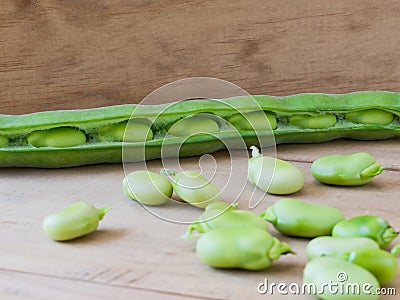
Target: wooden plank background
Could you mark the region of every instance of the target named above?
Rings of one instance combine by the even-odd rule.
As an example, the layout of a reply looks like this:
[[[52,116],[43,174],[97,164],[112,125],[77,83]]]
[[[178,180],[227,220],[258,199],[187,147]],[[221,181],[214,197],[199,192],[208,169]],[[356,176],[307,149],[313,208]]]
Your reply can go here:
[[[82,1],[38,0],[0,0],[0,113],[15,114],[54,109],[85,108],[141,101],[146,95],[162,85],[182,78],[202,76],[221,78],[238,85],[254,94],[283,95],[304,92],[328,92],[335,93],[375,89],[399,91],[400,65],[400,2],[395,0],[386,1],[370,0],[353,1],[341,0],[274,0],[270,1],[206,0],[201,1],[93,0]]]

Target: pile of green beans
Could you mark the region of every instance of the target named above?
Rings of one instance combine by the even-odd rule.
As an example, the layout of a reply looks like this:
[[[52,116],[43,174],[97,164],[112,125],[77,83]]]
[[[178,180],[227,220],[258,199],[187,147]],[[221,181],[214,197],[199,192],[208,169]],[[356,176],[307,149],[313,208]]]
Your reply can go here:
[[[306,253],[309,260],[305,267],[303,274],[303,282],[309,284],[314,284],[318,289],[312,292],[321,299],[378,299],[378,295],[374,293],[381,285],[389,283],[394,279],[398,272],[398,263],[396,258],[400,251],[400,245],[393,246],[390,252],[386,250],[390,243],[397,237],[398,233],[389,225],[388,221],[378,216],[368,215],[362,215],[337,222],[332,229],[332,236],[320,236],[313,239],[307,244]],[[363,290],[358,294],[346,294],[336,293],[323,287],[324,282],[329,280],[336,284],[351,284],[361,286],[368,284],[371,288],[370,292]]]
[[[336,284],[344,284],[344,280],[351,284],[356,284],[360,286],[367,284],[375,289],[392,281],[398,273],[398,263],[396,258],[400,252],[400,245],[395,246],[389,251],[385,250],[399,234],[389,223],[386,219],[373,215],[362,215],[346,219],[342,212],[334,207],[307,203],[291,198],[284,198],[279,200],[259,215],[272,224],[277,231],[285,235],[306,238],[315,238],[307,243],[306,253],[309,260],[303,272],[303,283],[315,285],[316,289],[310,292],[322,299],[366,299],[377,299],[377,295],[370,295],[364,291],[357,295],[335,293],[323,286],[328,282]]]
[[[267,268],[283,254],[294,253],[290,246],[286,243],[279,240],[269,233],[266,222],[258,215],[248,211],[237,209],[237,204],[230,204],[220,201],[216,201],[205,206],[204,211],[200,217],[189,226],[187,232],[181,237],[186,239],[188,238],[199,237],[196,246],[196,252],[200,260],[211,267],[229,269],[235,268],[251,271],[261,270]],[[194,230],[198,232],[198,235],[193,235]]]
[[[276,144],[287,143],[315,143],[340,138],[348,138],[364,140],[376,140],[400,136],[400,93],[381,91],[368,91],[345,94],[302,94],[280,97],[262,95],[258,96],[236,97],[219,100],[190,100],[169,104],[151,105],[147,106],[130,104],[89,109],[39,112],[25,115],[0,115],[0,166],[56,168],[101,163],[116,163],[125,160],[133,162],[159,158],[162,156],[161,147],[167,140],[169,145],[182,145],[178,156],[190,156],[213,152],[225,148],[222,138],[243,139],[247,146],[258,145],[259,137],[269,136],[272,129]],[[121,148],[128,147],[129,155],[123,158]],[[256,126],[267,118],[269,126]],[[254,99],[261,109],[254,111]],[[130,117],[135,110],[134,119]]]

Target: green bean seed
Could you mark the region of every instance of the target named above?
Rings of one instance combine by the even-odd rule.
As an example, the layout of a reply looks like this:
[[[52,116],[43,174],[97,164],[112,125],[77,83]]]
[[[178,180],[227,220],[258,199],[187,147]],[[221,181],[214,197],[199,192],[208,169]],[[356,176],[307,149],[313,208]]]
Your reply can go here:
[[[381,284],[386,284],[394,279],[398,272],[398,264],[395,256],[391,253],[387,251],[380,249],[357,249],[340,255],[340,258],[352,263],[359,265],[373,274],[379,282]]]
[[[112,207],[97,208],[90,204],[85,202],[77,202],[65,208],[46,217],[43,222],[43,229],[46,235],[55,240],[60,241],[64,241],[74,239],[88,234],[96,230],[99,224],[99,221],[103,219],[104,216]]]
[[[229,204],[225,202],[221,201],[216,201],[211,203],[206,206],[203,213],[199,216],[197,220],[193,222],[189,226],[185,233],[180,237],[183,239],[189,239],[195,237],[193,231],[203,232],[203,231],[208,229],[208,226],[205,226],[205,229],[203,229],[203,224],[211,219],[215,218],[226,212],[237,209],[237,204]]]
[[[394,115],[390,112],[379,109],[368,109],[359,111],[351,112],[350,112],[345,115],[345,119],[351,122],[361,124],[387,125],[391,123],[394,119]]]
[[[4,136],[0,136],[0,147],[2,147],[8,144],[9,143],[9,139],[8,138]]]
[[[173,190],[171,183],[165,178],[161,175],[157,173],[146,170],[142,170],[138,171],[135,171],[129,174],[124,178],[123,183],[123,190],[126,195],[142,204],[147,205],[160,205],[165,203],[172,196]]]
[[[249,113],[237,114],[230,116],[227,120],[230,124],[234,126],[238,130],[244,130],[248,131],[261,130],[276,129],[277,123],[275,116],[273,114],[262,111],[255,111]]]
[[[175,123],[169,128],[168,133],[174,136],[186,137],[199,134],[214,133],[220,131],[218,124],[210,118],[196,115],[194,116],[185,118],[180,120]]]
[[[153,133],[150,127],[145,124],[132,121],[124,122],[117,124],[107,126],[100,128],[98,132],[99,140],[101,141],[138,142],[144,142],[153,138]]]
[[[194,230],[201,233],[203,233],[220,228],[231,227],[254,227],[259,228],[264,230],[268,230],[267,225],[264,219],[257,215],[251,212],[242,210],[235,210],[221,211],[219,212],[214,209],[210,209],[212,210],[205,211],[202,218],[192,223],[189,227],[186,235],[190,237]]]
[[[231,210],[225,212],[218,216],[203,223],[203,232],[219,228],[228,227],[256,227],[262,229],[267,230],[267,224],[263,218],[258,215],[248,211],[240,210]]]
[[[302,128],[318,129],[331,127],[335,125],[337,122],[336,116],[333,114],[323,114],[319,115],[294,115],[289,117],[289,125],[290,125]]]
[[[369,238],[365,237],[342,237],[322,236],[313,239],[308,243],[306,248],[306,252],[308,259],[312,259],[316,257],[327,256],[338,256],[344,253],[357,250],[375,250],[381,247],[373,240]]]
[[[207,205],[205,208],[205,212],[211,211],[214,210],[218,210],[221,212],[229,210],[237,209],[236,208],[238,204],[236,203],[231,203],[231,204],[221,201],[217,201]]]
[[[86,138],[85,134],[81,131],[77,129],[68,127],[59,127],[46,130],[35,131],[29,134],[27,138],[28,143],[35,147],[60,147],[60,148],[77,146],[86,143]]]
[[[220,200],[220,192],[217,186],[196,171],[184,171],[177,173],[171,170],[161,170],[173,177],[171,181],[173,188],[175,192],[181,199],[190,204],[200,208],[204,208],[208,205],[212,203]]]
[[[298,168],[288,162],[278,159],[261,155],[259,151],[255,146],[251,146],[252,152],[252,157],[249,161],[248,166],[248,178],[251,183],[267,193],[280,195],[289,194],[299,191],[304,186],[304,175]]]
[[[311,293],[324,300],[343,300],[358,299],[363,300],[374,299],[378,299],[379,296],[375,293],[380,286],[376,278],[368,271],[357,265],[335,257],[319,257],[312,260],[307,263],[303,272],[303,282],[308,286]]]
[[[370,215],[364,215],[360,216],[357,216],[340,222],[336,224],[332,230],[332,236],[337,237],[365,237],[370,238],[374,240],[379,244],[381,248],[385,248],[397,237],[399,233],[394,230],[389,224],[387,220],[378,216]]]
[[[201,235],[197,243],[196,251],[199,258],[208,265],[218,268],[238,268],[248,270],[259,270],[267,268],[271,263],[279,258],[282,254],[293,253],[288,244],[281,242],[266,231],[262,229],[254,227],[226,227],[209,231],[205,234]]]
[[[197,221],[193,222],[193,224],[203,222],[216,217],[222,214],[222,213],[237,209],[237,204],[229,204],[225,202],[221,201],[216,201],[209,204],[205,207],[204,211],[200,216]]]
[[[205,207],[204,211],[197,220],[192,223],[193,226],[197,223],[205,222],[206,221],[214,218],[222,214],[222,213],[237,209],[237,204],[229,204],[225,202],[220,201],[216,201],[209,204]]]
[[[287,198],[278,201],[273,205],[267,208],[261,215],[261,217],[273,224],[274,228],[281,233],[286,235],[300,237],[310,238],[327,235],[330,235],[334,225],[341,221],[345,218],[342,212],[338,209],[334,207],[323,205],[306,203],[295,199]]]
[[[313,162],[311,166],[311,172],[314,178],[323,183],[327,184],[347,186],[356,186],[363,185],[369,182],[383,171],[383,167],[378,163],[372,155],[362,152],[346,155],[334,155],[321,157]]]

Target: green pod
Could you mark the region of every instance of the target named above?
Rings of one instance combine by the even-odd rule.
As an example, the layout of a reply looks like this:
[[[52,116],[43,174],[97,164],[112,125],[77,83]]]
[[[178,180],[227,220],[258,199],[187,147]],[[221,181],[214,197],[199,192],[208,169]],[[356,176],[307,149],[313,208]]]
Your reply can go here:
[[[378,216],[370,215],[362,215],[347,219],[342,221],[336,224],[332,230],[332,236],[337,237],[365,237],[370,238],[374,240],[379,244],[381,248],[387,248],[390,243],[397,237],[399,233],[394,230],[390,225],[387,220]]]
[[[228,268],[226,269],[236,268],[254,271],[267,268],[271,263],[279,258],[282,254],[293,253],[289,245],[280,241],[265,230],[254,227],[226,227],[209,231],[199,237],[196,248],[197,256],[207,265],[217,268]]]
[[[330,235],[335,224],[345,219],[343,213],[338,209],[334,207],[323,205],[306,203],[292,198],[286,198],[278,201],[273,205],[267,208],[261,215],[262,218],[273,224],[274,228],[281,233],[286,235],[299,237],[310,238],[327,235]]]
[[[212,119],[205,116],[197,115],[189,117],[179,120],[175,123],[169,128],[168,133],[174,136],[183,137],[187,137],[198,134],[206,134],[218,132],[220,130],[217,122]]]
[[[91,233],[97,229],[100,220],[102,220],[104,216],[112,207],[97,208],[90,204],[85,202],[77,202],[59,211],[49,215],[44,220],[42,226],[46,235],[57,241],[65,241],[77,238]]]
[[[8,138],[4,136],[0,136],[0,147],[3,147],[9,143],[9,139]]]
[[[344,253],[352,251],[363,250],[376,250],[381,247],[373,240],[369,238],[365,237],[342,237],[322,236],[313,239],[307,244],[306,251],[307,256],[309,260],[317,257],[326,256],[339,256]]]
[[[332,114],[327,113],[329,114],[313,115],[294,115],[289,117],[288,121],[289,125],[298,127],[302,128],[317,129],[328,128],[334,126],[337,122],[336,115]]]
[[[288,162],[278,159],[272,157],[262,156],[259,151],[255,146],[251,146],[252,152],[252,157],[248,163],[248,178],[249,182],[265,192],[272,194],[282,195],[294,193],[300,190],[304,184],[304,175],[298,168]]]
[[[220,190],[210,181],[209,181],[197,171],[184,171],[177,173],[171,170],[161,170],[171,176],[171,183],[174,191],[181,199],[190,204],[200,208],[204,208],[208,205],[212,203],[220,200]]]
[[[200,233],[205,233],[211,230],[227,227],[254,227],[259,228],[264,230],[268,230],[266,221],[258,215],[248,211],[240,210],[234,210],[220,211],[213,209],[204,212],[201,219],[194,222],[189,226],[187,234],[188,236],[192,235],[193,231],[196,231]]]
[[[380,109],[365,109],[367,110],[363,110],[352,112],[350,112],[345,115],[345,119],[351,122],[361,124],[385,125],[389,124],[393,121],[394,117],[393,113]]]
[[[308,262],[303,271],[303,286],[307,287],[309,293],[314,295],[323,300],[354,300],[358,299],[363,300],[369,300],[378,299],[379,295],[375,293],[380,287],[380,285],[376,278],[368,271],[357,265],[335,257],[318,257]]]
[[[400,93],[381,91],[366,91],[343,94],[332,94],[310,93],[277,97],[268,95],[240,96],[222,99],[198,99],[155,105],[129,104],[87,109],[47,111],[21,115],[0,115],[0,136],[7,137],[9,142],[0,146],[0,167],[28,167],[55,168],[104,163],[138,162],[160,158],[167,155],[185,157],[211,153],[229,147],[230,150],[264,144],[264,138],[271,141],[272,133],[276,144],[291,143],[318,143],[340,138],[348,138],[362,140],[380,140],[400,136]],[[386,125],[348,122],[343,116],[364,111],[374,109],[393,114],[394,120]],[[314,116],[331,114],[336,117],[337,122],[334,126],[321,128],[306,128],[290,125],[287,121],[293,116]],[[150,127],[153,135],[145,130],[142,139],[133,138],[130,142],[121,141],[121,129],[113,128],[116,124],[123,124],[133,119],[136,124],[141,120],[148,120],[142,124]],[[42,140],[52,140],[52,131],[79,128],[78,139],[61,137],[61,146],[53,146]],[[232,119],[233,124],[238,113],[247,117],[255,130],[246,130],[247,124],[243,129],[233,130],[226,120]],[[30,144],[26,142],[29,136],[34,132],[33,138],[38,132],[46,134]],[[265,130],[263,110],[270,119],[271,130]],[[191,124],[181,124],[180,120],[190,120]],[[239,128],[243,122],[239,115],[237,123]],[[102,134],[110,128],[116,132]],[[172,133],[167,131],[173,127]]]
[[[326,184],[346,186],[358,186],[363,185],[371,181],[376,176],[380,174],[384,169],[375,159],[372,155],[362,152],[346,155],[334,155],[321,157],[313,162],[311,166],[311,172],[314,178],[321,182]]]
[[[58,147],[62,148],[69,147],[74,147],[82,144],[86,142],[86,137],[84,133],[79,130],[74,128],[63,127],[45,130],[35,131],[29,134],[27,138],[28,143],[35,147]]]
[[[359,265],[373,274],[379,282],[381,284],[386,284],[394,279],[398,272],[398,264],[395,256],[391,253],[387,251],[380,249],[357,249],[340,255],[340,258],[352,263]]]
[[[238,130],[252,131],[257,130],[268,130],[277,128],[277,121],[274,115],[270,113],[267,113],[263,111],[254,111],[247,113],[240,114],[235,114],[227,118],[227,121]]]
[[[150,127],[143,123],[135,122],[131,120],[131,121],[101,127],[98,132],[98,137],[100,141],[116,141],[123,142],[121,141],[128,142],[144,142],[153,139],[153,133]]]
[[[161,175],[157,173],[146,170],[142,170],[138,171],[135,171],[129,174],[124,178],[123,183],[123,190],[125,194],[132,199],[137,201],[142,204],[147,205],[160,205],[165,203],[172,196],[173,190],[171,183],[165,178]]]

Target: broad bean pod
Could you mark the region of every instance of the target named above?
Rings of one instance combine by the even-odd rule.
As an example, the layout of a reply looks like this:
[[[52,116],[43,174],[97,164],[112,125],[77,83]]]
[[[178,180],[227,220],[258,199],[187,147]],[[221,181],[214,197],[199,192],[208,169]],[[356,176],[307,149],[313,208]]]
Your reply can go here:
[[[178,154],[174,153],[169,155],[190,156],[213,152],[227,147],[221,139],[243,139],[247,147],[258,144],[259,138],[271,135],[271,129],[277,144],[286,143],[317,143],[339,138],[349,138],[363,140],[376,140],[400,136],[400,93],[381,91],[367,91],[345,94],[302,94],[278,97],[264,95],[235,97],[216,100],[189,100],[175,103],[145,106],[132,104],[77,110],[46,111],[22,115],[0,115],[0,166],[56,168],[101,163],[135,162],[163,157],[162,145],[182,145]],[[263,112],[267,116],[270,126],[255,126]],[[121,129],[129,121],[132,130],[128,129],[125,140],[121,141]],[[187,117],[195,124],[190,126],[173,125]],[[254,99],[260,108],[254,112]],[[194,118],[201,113],[201,124]],[[62,144],[48,143],[55,140],[62,140]],[[138,112],[131,120],[132,112],[139,108]],[[123,144],[127,151],[127,155],[122,155]],[[240,117],[234,117],[239,114],[245,116],[244,120]],[[139,124],[136,131],[134,125]],[[168,130],[173,128],[169,135]]]

